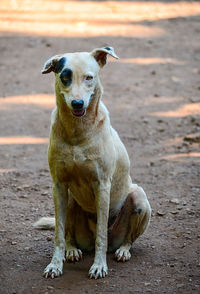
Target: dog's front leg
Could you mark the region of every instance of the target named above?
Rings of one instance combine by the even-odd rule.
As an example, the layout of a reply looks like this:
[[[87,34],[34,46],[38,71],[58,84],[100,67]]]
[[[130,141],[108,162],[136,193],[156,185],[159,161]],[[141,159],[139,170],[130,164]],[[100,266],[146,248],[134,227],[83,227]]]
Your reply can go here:
[[[92,278],[96,278],[94,279],[105,277],[108,273],[108,269],[106,260],[107,244],[107,238],[108,218],[109,214],[110,194],[110,183],[104,183],[106,184],[97,185],[94,190],[95,192],[96,207],[97,213],[97,223],[96,234],[95,253],[95,257],[94,262],[89,271],[89,277]]]
[[[49,277],[53,278],[62,275],[63,263],[65,259],[65,226],[66,218],[67,204],[68,194],[67,190],[68,190],[65,183],[58,183],[53,185],[53,194],[55,210],[55,222],[56,220],[55,229],[55,236],[54,253],[50,264],[46,267],[44,271],[44,275],[46,278]]]

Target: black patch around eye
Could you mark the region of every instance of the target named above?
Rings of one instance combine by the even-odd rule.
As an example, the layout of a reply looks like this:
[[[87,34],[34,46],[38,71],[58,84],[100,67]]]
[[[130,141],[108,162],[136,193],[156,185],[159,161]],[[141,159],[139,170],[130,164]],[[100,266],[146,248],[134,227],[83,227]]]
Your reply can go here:
[[[68,69],[62,70],[64,71],[60,74],[60,78],[62,82],[65,86],[70,86],[72,82],[72,78],[73,74],[72,70],[67,68]]]
[[[103,48],[110,51],[112,49],[108,47]]]
[[[65,57],[63,57],[56,63],[55,67],[55,71],[54,69],[55,73],[57,73],[61,72],[67,60]]]

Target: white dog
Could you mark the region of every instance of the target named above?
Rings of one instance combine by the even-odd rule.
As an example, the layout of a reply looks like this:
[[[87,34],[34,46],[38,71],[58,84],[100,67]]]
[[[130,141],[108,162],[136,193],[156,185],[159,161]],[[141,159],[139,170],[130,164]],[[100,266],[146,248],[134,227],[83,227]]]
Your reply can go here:
[[[132,183],[130,176],[130,164],[127,152],[117,133],[111,126],[108,112],[101,100],[102,88],[99,77],[99,71],[106,63],[108,54],[118,59],[112,47],[97,48],[91,52],[72,53],[54,56],[45,63],[42,73],[45,74],[53,71],[55,75],[56,107],[52,114],[51,130],[48,157],[51,175],[53,180],[53,194],[55,209],[55,248],[51,263],[44,269],[44,276],[53,278],[62,275],[64,260],[71,261],[79,261],[82,257],[82,251],[95,249],[95,255],[94,262],[89,271],[89,278],[101,278],[106,276],[108,272],[106,257],[106,251],[114,251],[116,260],[126,262],[131,257],[130,250],[132,244],[146,229],[150,220],[151,209],[145,193],[142,188]],[[35,226],[40,227],[47,225],[46,221],[40,220]]]

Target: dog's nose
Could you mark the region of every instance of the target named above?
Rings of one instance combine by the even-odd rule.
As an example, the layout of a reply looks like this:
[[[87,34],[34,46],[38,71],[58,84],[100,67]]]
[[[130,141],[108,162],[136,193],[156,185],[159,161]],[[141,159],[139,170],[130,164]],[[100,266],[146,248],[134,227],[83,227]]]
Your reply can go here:
[[[71,104],[74,109],[82,109],[84,104],[84,101],[82,100],[72,100]]]

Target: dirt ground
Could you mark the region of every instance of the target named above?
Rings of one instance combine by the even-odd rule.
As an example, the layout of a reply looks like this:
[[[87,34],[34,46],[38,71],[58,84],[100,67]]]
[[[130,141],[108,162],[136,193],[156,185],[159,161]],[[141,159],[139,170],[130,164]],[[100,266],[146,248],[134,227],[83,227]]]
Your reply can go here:
[[[0,209],[1,224],[0,229],[0,294],[11,294],[118,293],[200,293],[199,272],[200,268],[199,253],[199,230],[200,158],[200,21],[200,3],[196,1],[66,1],[62,0],[10,1],[1,0],[0,5],[0,187],[1,204]],[[45,280],[42,276],[43,269],[49,263],[53,248],[54,232],[35,230],[32,225],[40,216],[54,216],[53,201],[51,195],[51,181],[47,160],[47,151],[50,119],[50,115],[55,103],[53,74],[42,76],[40,72],[44,62],[51,56],[59,53],[90,50],[105,45],[112,45],[121,59],[115,63],[111,58],[109,64],[101,71],[101,78],[104,88],[103,100],[109,109],[112,125],[119,133],[128,151],[132,163],[131,170],[133,181],[141,185],[146,191],[153,210],[151,223],[148,231],[133,244],[131,260],[124,264],[115,262],[112,254],[108,254],[109,274],[107,278],[98,280],[88,280],[87,274],[95,253],[86,254],[83,261],[77,264],[65,264],[63,277],[52,280]]]

